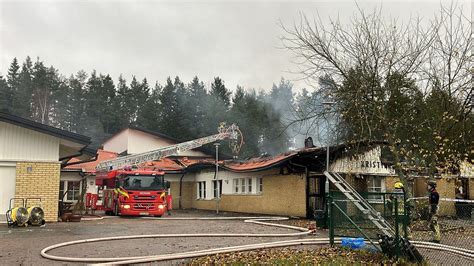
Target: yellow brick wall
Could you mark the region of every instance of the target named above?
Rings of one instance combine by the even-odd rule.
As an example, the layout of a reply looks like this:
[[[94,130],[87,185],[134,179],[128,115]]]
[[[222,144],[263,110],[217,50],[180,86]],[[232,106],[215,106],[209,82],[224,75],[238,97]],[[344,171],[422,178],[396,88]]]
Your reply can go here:
[[[441,178],[436,179],[437,188],[436,189],[440,196],[440,198],[455,199],[456,176],[450,175],[442,175]],[[415,197],[421,197],[428,196],[429,193],[427,189],[427,183],[428,179],[424,177],[417,177],[414,181],[415,186],[414,187],[414,192]],[[442,216],[455,216],[456,212],[454,202],[440,200],[439,208],[440,206],[439,213]]]
[[[435,189],[439,192],[440,198],[444,198],[455,199],[456,180],[456,176],[442,175],[442,178],[438,179],[436,179],[437,184],[437,188]],[[440,211],[439,209],[440,215],[455,216],[456,212],[454,202],[452,202],[440,201]]]
[[[35,197],[42,199],[42,206],[45,213],[45,220],[48,222],[56,222],[58,215],[58,201],[60,177],[60,162],[17,162],[16,167],[16,187],[15,196],[20,198]]]
[[[273,175],[263,177],[263,192],[260,194],[239,195],[227,194],[223,194],[219,204],[219,210],[224,211],[264,214],[306,217],[306,192],[305,194],[306,179],[304,175]],[[196,196],[197,190],[195,182],[192,191],[192,207],[197,209],[216,210],[216,200],[196,200]]]
[[[182,186],[181,207],[183,209],[188,209],[192,208],[192,204],[193,194],[195,197],[194,187],[195,189],[195,183],[193,182],[182,182]],[[173,206],[174,210],[179,208],[179,204],[180,196],[179,197],[180,183],[178,182],[170,182],[170,187],[171,193],[173,200]]]

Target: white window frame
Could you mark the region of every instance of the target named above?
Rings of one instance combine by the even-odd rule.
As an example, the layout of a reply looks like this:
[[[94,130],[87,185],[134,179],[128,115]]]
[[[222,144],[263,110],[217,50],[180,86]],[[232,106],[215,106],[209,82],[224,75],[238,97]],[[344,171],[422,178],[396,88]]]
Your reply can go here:
[[[240,191],[239,180],[238,178],[235,178],[233,179],[232,194],[239,194]]]
[[[197,199],[206,199],[206,182],[204,181],[199,181],[201,182],[197,182]]]
[[[258,183],[257,184],[254,182],[255,178],[251,177],[248,177],[244,178],[233,178],[232,181],[232,194],[254,194],[258,193],[257,189]]]
[[[382,193],[386,192],[386,178],[382,176],[374,176],[367,175],[365,178],[367,182],[367,191],[370,192],[378,192]],[[371,200],[383,200],[383,196],[381,194],[380,196],[374,195],[368,195],[368,199]],[[375,185],[376,180],[380,180],[380,186],[375,186],[376,184]],[[380,189],[380,191],[377,190]]]
[[[256,188],[256,192],[260,194],[263,193],[263,177],[258,177],[257,180]]]
[[[216,198],[216,194],[217,194],[217,198],[221,198],[222,194],[222,180],[212,180],[213,192],[213,198]]]
[[[60,195],[59,195],[61,198],[66,191],[68,192],[63,197],[64,202],[70,202],[74,203],[78,201],[79,200],[73,199],[75,198],[76,190],[74,190],[68,191],[68,189],[67,189],[70,182],[79,182],[79,187],[77,191],[78,195],[78,197],[80,197],[82,190],[83,183],[82,180],[60,180],[60,185],[61,187],[61,182],[64,182],[63,190],[62,191],[60,186]],[[69,195],[71,195],[71,199],[69,199]]]

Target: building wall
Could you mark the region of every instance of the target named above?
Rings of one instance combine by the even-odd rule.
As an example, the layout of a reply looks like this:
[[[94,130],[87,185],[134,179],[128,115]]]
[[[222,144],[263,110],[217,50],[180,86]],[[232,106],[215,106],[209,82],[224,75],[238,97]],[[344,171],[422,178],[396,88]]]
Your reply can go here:
[[[103,148],[105,151],[109,151],[118,153],[122,153],[128,149],[128,141],[129,129],[124,129],[126,130],[123,130],[119,133],[103,143]]]
[[[195,183],[191,181],[183,181],[182,184],[181,209],[188,209],[192,208],[192,203],[194,194],[193,194],[195,187]],[[180,184],[179,182],[170,182],[170,192],[172,196],[172,199],[173,209],[179,209],[179,204],[180,198],[179,194]]]
[[[222,173],[223,183],[223,192],[219,204],[219,210],[224,211],[264,214],[292,216],[297,216],[302,217],[306,216],[306,194],[305,192],[306,180],[304,175],[279,175],[277,170],[254,173],[236,173],[226,172]],[[232,194],[232,178],[256,178],[263,177],[263,191],[260,193],[238,194]],[[212,189],[207,194],[211,196],[204,199],[197,199],[197,184],[194,184],[193,193],[192,207],[197,209],[216,210],[216,200],[212,198]],[[202,175],[196,176],[196,181],[204,180],[206,175],[213,174],[208,172]],[[229,180],[228,184],[225,180]]]
[[[16,172],[16,162],[0,162],[0,215],[4,217],[4,214],[9,210],[10,199],[15,196]]]
[[[195,173],[186,173],[183,178],[182,186],[183,186],[182,190],[181,201],[181,209],[190,209],[192,206],[191,202],[193,197],[192,196],[195,177]],[[180,185],[180,181],[182,174],[165,174],[165,180],[170,181],[170,194],[172,195],[172,199],[173,209],[179,209],[180,193],[179,195]]]
[[[456,176],[444,175],[442,175],[442,178],[436,180],[437,184],[437,190],[441,198],[455,199],[456,180]],[[454,202],[452,202],[440,201],[440,215],[452,216],[456,216],[456,211],[455,207]]]
[[[141,153],[176,144],[175,142],[168,140],[137,130],[129,130],[128,145],[128,153],[133,154]],[[181,156],[205,156],[207,155],[199,151],[195,151],[189,150],[191,151],[186,151],[179,154]]]
[[[55,137],[28,129],[3,122],[0,122],[0,161],[58,161],[59,155],[59,139]]]
[[[15,197],[25,198],[29,197],[30,198],[37,197],[42,199],[42,207],[45,213],[45,220],[48,222],[57,222],[59,186],[60,176],[60,162],[17,162],[16,167],[16,188]]]

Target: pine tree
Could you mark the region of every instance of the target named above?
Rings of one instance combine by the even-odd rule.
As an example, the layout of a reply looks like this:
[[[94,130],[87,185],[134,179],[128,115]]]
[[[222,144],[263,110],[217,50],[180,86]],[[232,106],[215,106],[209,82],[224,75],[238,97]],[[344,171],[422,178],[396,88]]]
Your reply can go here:
[[[223,104],[227,109],[230,105],[230,98],[232,93],[226,88],[221,78],[217,77],[215,77],[213,82],[211,85],[211,90],[210,95],[211,95],[220,101],[222,101]]]
[[[70,105],[70,118],[71,116],[70,127],[71,131],[79,133],[85,131],[85,126],[86,112],[85,114],[86,106],[85,100],[86,88],[87,74],[81,70],[75,76],[71,76],[68,81],[68,86],[71,90],[69,99]]]
[[[178,109],[178,97],[176,89],[170,77],[168,77],[165,85],[159,98],[162,106],[162,114],[160,122],[160,131],[171,136],[177,134],[177,124],[179,121],[178,112],[177,107]]]
[[[8,70],[7,79],[8,85],[9,85],[11,89],[15,89],[18,87],[19,79],[19,72],[20,66],[19,66],[17,58],[15,57],[12,62],[9,69]]]
[[[149,91],[150,91],[146,77],[140,84],[134,75],[130,84],[130,91],[129,98],[127,104],[130,104],[129,108],[130,112],[130,123],[133,124],[137,121],[138,113],[140,112],[140,108],[144,105],[146,101],[149,96]]]
[[[192,81],[188,84],[187,88],[188,94],[186,105],[186,114],[183,120],[185,124],[193,125],[190,129],[191,136],[196,137],[205,135],[206,115],[206,104],[209,100],[209,95],[208,95],[203,82],[199,80],[197,76],[195,76]]]
[[[230,101],[231,93],[225,86],[222,80],[218,77],[216,77],[211,85],[210,95],[209,100],[206,104],[206,115],[207,119],[205,127],[205,132],[207,135],[215,133],[217,128],[221,122],[226,122],[228,113],[230,106]]]
[[[19,116],[27,118],[33,117],[32,111],[33,93],[33,79],[32,81],[33,73],[33,64],[30,57],[28,56],[25,61],[22,65],[21,71],[19,77],[19,83],[17,89],[13,90],[12,103],[12,113]]]
[[[154,89],[151,92],[150,96],[146,100],[139,112],[136,123],[139,126],[152,130],[158,131],[160,128],[160,124],[162,109],[160,98],[162,88],[157,82]]]
[[[100,115],[100,120],[103,125],[105,134],[111,134],[121,129],[117,127],[118,117],[115,107],[117,99],[116,98],[116,92],[114,83],[110,75],[100,75],[101,83],[101,100],[104,101],[100,107],[102,112]]]
[[[33,70],[33,77],[32,82],[33,86],[32,97],[32,118],[38,122],[45,124],[49,124],[49,117],[51,109],[51,105],[53,101],[52,97],[53,89],[53,76],[55,75],[55,71],[52,67],[48,69],[44,65],[42,61],[38,58],[34,65]]]
[[[8,112],[14,112],[13,107],[14,109],[13,100],[14,94],[17,89],[18,89],[19,85],[19,67],[20,69],[16,56],[13,60],[7,73],[7,86],[5,87],[2,86],[2,90],[0,92],[1,99],[0,100],[0,109],[1,109]]]
[[[0,112],[11,112],[11,102],[9,102],[9,97],[10,99],[11,95],[10,89],[7,82],[1,74],[0,77]]]
[[[133,106],[133,97],[132,99],[131,91],[122,75],[120,75],[117,86],[117,103],[118,109],[116,110],[118,113],[119,122],[122,128],[128,126],[132,121],[132,110],[131,106]]]

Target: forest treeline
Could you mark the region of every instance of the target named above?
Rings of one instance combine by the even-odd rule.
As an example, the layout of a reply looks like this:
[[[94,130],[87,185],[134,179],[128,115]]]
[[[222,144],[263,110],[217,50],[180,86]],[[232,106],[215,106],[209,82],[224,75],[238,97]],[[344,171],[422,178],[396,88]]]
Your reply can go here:
[[[64,76],[53,66],[48,66],[38,58],[34,63],[28,56],[22,64],[14,57],[5,76],[0,76],[0,110],[49,125],[92,137],[94,146],[98,146],[107,137],[130,125],[137,126],[162,133],[183,141],[217,133],[219,122],[236,123],[244,134],[245,144],[241,152],[241,157],[255,156],[264,153],[274,154],[287,150],[290,142],[289,137],[285,132],[282,121],[283,117],[292,108],[293,100],[292,84],[283,79],[267,93],[253,89],[247,90],[239,86],[232,92],[220,77],[215,77],[209,88],[197,76],[187,83],[178,77],[168,77],[163,84],[157,83],[151,84],[147,78],[140,80],[135,77],[127,81],[121,74],[116,83],[110,75],[98,73],[94,70],[89,74],[82,70],[68,77]],[[230,153],[227,147],[224,152]]]

